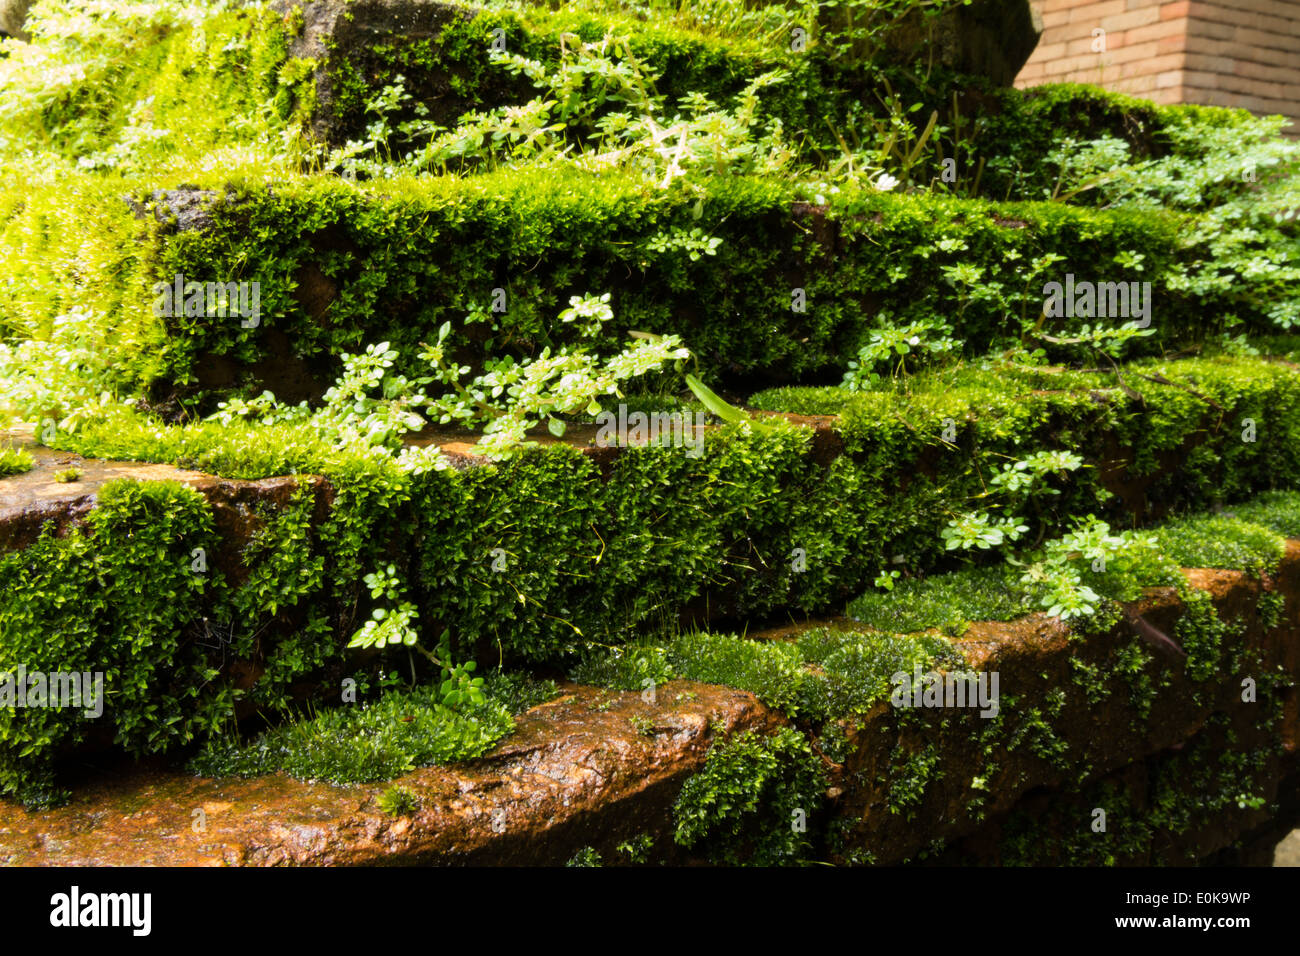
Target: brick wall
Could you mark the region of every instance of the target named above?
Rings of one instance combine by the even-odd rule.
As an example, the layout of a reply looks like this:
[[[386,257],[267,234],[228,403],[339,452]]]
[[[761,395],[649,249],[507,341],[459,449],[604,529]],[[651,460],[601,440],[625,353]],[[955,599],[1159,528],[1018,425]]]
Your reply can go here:
[[[1030,0],[1044,21],[1039,45],[1015,81],[1020,88],[1050,82],[1087,82],[1161,103],[1191,103],[1243,107],[1262,114],[1279,113],[1292,118],[1291,135],[1300,135],[1300,0]]]

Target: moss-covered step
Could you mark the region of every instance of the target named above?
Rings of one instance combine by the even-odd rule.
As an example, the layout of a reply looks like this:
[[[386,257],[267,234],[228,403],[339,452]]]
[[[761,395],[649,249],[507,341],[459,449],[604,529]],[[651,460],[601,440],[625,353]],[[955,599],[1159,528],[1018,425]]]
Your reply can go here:
[[[1297,396],[1297,367],[1290,361],[1221,356],[1213,358],[1139,361],[1105,372],[1001,364],[967,365],[910,377],[874,390],[856,392],[840,387],[797,387],[766,390],[751,397],[750,407],[774,412],[835,416],[833,428],[848,457],[868,463],[873,471],[887,470],[890,462],[909,461],[924,473],[953,464],[952,457],[972,462],[985,452],[1015,460],[1039,448],[1073,451],[1102,472],[1094,477],[1118,498],[1079,499],[1059,513],[1081,515],[1100,507],[1113,513],[1127,512],[1141,524],[1178,509],[1238,499],[1266,486],[1291,487],[1292,457],[1300,439],[1292,412]]]
[[[394,125],[415,118],[414,107],[421,104],[430,120],[449,128],[466,112],[525,103],[537,94],[531,78],[491,62],[494,49],[556,67],[565,45],[617,38],[609,53],[617,59],[642,61],[660,76],[655,89],[673,104],[689,93],[702,93],[719,102],[728,103],[752,79],[781,68],[793,74],[784,84],[763,93],[764,112],[797,130],[823,126],[823,114],[843,116],[846,106],[868,95],[867,75],[836,66],[816,52],[791,51],[790,27],[781,31],[783,16],[774,16],[768,37],[706,33],[679,24],[680,17],[641,18],[622,11],[575,10],[547,5],[501,5],[415,0],[277,0],[271,6],[295,32],[289,54],[314,65],[315,95],[308,126],[318,140],[336,145],[362,137],[374,116],[368,105],[388,85],[399,82],[411,99],[390,118]]]
[[[1184,593],[1154,592],[1127,610],[1183,640],[1187,661],[1159,655],[1125,619],[1082,635],[1038,615],[1009,622],[976,622],[958,641],[888,635],[851,626],[786,628],[750,639],[685,634],[673,654],[719,683],[736,678],[734,645],[777,659],[785,646],[821,662],[808,676],[849,679],[860,698],[833,697],[855,711],[846,719],[812,723],[786,699],[767,707],[748,692],[659,676],[654,668],[619,674],[638,689],[620,691],[565,684],[561,698],[520,715],[516,733],[481,760],[406,773],[390,782],[341,787],[274,776],[209,780],[143,767],[80,790],[67,807],[38,813],[0,804],[0,852],[8,863],[284,864],[459,863],[829,862],[879,864],[937,858],[962,863],[1191,862],[1222,850],[1277,816],[1278,786],[1299,772],[1293,744],[1300,727],[1295,684],[1300,677],[1300,541],[1292,541],[1274,573],[1262,580],[1234,571],[1188,571]],[[977,709],[894,707],[891,676],[910,667],[923,671],[999,673],[996,717],[981,718]],[[794,672],[756,666],[750,672],[774,685]],[[1205,789],[1170,784],[1186,773]],[[1243,693],[1245,676],[1257,680],[1251,700]]]
[[[250,3],[233,8],[162,3],[145,6],[46,7],[32,17],[33,45],[11,51],[13,88],[6,91],[5,152],[15,159],[29,149],[48,151],[102,173],[132,172],[151,159],[163,165],[176,156],[212,160],[215,151],[237,146],[258,150],[270,138],[308,128],[326,142],[350,134],[365,140],[368,101],[376,97],[398,111],[389,124],[400,122],[418,102],[451,126],[464,110],[521,104],[537,93],[529,83],[488,61],[497,28],[507,49],[555,65],[564,35],[599,41],[608,32],[629,37],[631,52],[662,75],[656,85],[674,107],[685,94],[702,91],[724,106],[747,82],[778,67],[789,74],[783,82],[759,90],[760,118],[779,117],[805,148],[823,147],[837,157],[839,137],[865,120],[853,110],[883,112],[880,77],[861,61],[869,52],[811,36],[804,52],[791,49],[792,29],[803,14],[780,11],[725,26],[674,8],[551,9],[547,4],[501,4],[487,10],[453,3],[312,2]],[[1164,130],[1190,108],[1158,106],[1088,87],[989,91],[968,72],[948,75],[929,53],[945,54],[921,38],[908,52],[928,60],[929,83],[909,82],[906,68],[891,73],[902,100],[940,110],[944,123],[965,119],[963,150],[978,149],[991,195],[1006,196],[1007,176],[1029,184],[1033,196],[1056,175],[1043,155],[1052,131],[1065,130],[1087,139],[1104,132],[1129,142],[1140,159],[1169,149]],[[1245,112],[1190,107],[1213,125],[1243,120]],[[404,107],[383,90],[400,76],[410,98]],[[24,69],[45,83],[35,89],[24,83]],[[976,117],[989,128],[976,131],[970,123]],[[54,62],[70,67],[54,76]],[[975,12],[957,5],[957,17]],[[890,17],[887,5],[872,15]]]
[[[1144,596],[1074,629],[970,581],[968,574],[935,576],[922,583],[968,618],[946,638],[937,630],[904,636],[868,626],[926,624],[906,619],[919,597],[907,591],[882,596],[895,612],[758,631],[746,638],[705,633],[602,652],[573,673],[582,681],[625,690],[685,677],[743,688],[792,719],[812,748],[787,749],[780,773],[767,766],[777,756],[745,743],[719,745],[716,767],[684,795],[678,814],[714,861],[744,859],[750,844],[786,834],[796,809],[807,823],[803,843],[784,844],[784,862],[828,858],[836,862],[889,864],[938,857],[948,863],[1189,863],[1220,851],[1285,808],[1293,826],[1300,808],[1278,788],[1300,771],[1294,746],[1300,727],[1300,541],[1278,537],[1264,573],[1208,569],[1182,571],[1177,587],[1150,588]],[[724,819],[709,811],[708,792],[761,791],[750,779],[769,782],[741,814]],[[816,771],[816,755],[829,763],[829,800],[811,799],[807,789],[791,803],[791,782]],[[1293,495],[1288,509],[1261,504],[1255,518],[1283,515],[1293,528],[1300,512]],[[1207,552],[1206,559],[1234,565],[1239,559]],[[1052,807],[1051,823],[1034,820],[1045,804]],[[1176,782],[1181,772],[1199,782],[1192,790]]]
[[[843,859],[868,858],[888,862],[917,855],[917,831],[938,843],[977,833],[984,822],[1005,816],[1021,795],[1039,787],[1066,796],[1119,768],[1183,746],[1208,726],[1220,725],[1227,732],[1208,748],[1197,745],[1201,765],[1218,781],[1213,789],[1178,789],[1177,805],[1148,806],[1150,816],[1137,814],[1141,804],[1106,803],[1108,827],[1096,832],[1093,810],[1070,821],[1069,842],[1092,846],[1096,858],[1135,862],[1186,863],[1186,857],[1155,859],[1176,845],[1203,854],[1223,846],[1197,847],[1197,827],[1236,809],[1239,796],[1262,808],[1277,799],[1277,781],[1294,771],[1298,712],[1295,685],[1300,676],[1297,636],[1300,632],[1300,546],[1292,540],[1277,573],[1263,583],[1240,571],[1192,571],[1186,576],[1193,589],[1180,597],[1171,590],[1154,593],[1128,609],[1141,623],[1124,614],[1113,626],[1079,637],[1057,622],[1039,618],[1004,624],[974,624],[956,643],[977,673],[998,673],[1001,699],[996,716],[985,720],[977,709],[898,710],[888,704],[848,728],[836,848]],[[1187,659],[1152,645],[1142,636],[1150,626],[1180,642]],[[1068,856],[1023,846],[1024,856],[987,862],[1068,862]],[[1242,820],[1243,829],[1266,820],[1267,812]],[[883,717],[893,730],[885,731],[871,717]]]
[[[626,863],[665,858],[690,861],[673,841],[672,806],[684,782],[703,767],[712,741],[738,733],[768,734],[782,722],[747,693],[683,681],[659,687],[656,698],[566,684],[560,697],[518,716],[515,733],[479,760],[413,771],[389,782],[349,787],[298,781],[285,776],[213,779],[142,766],[79,789],[68,806],[34,813],[0,802],[0,861],[7,865],[562,865],[576,857]]]
[[[292,56],[317,63],[316,104],[311,126],[318,138],[335,143],[361,137],[369,120],[367,105],[384,87],[401,77],[414,103],[422,103],[436,122],[449,127],[465,112],[525,101],[535,95],[529,79],[493,67],[489,52],[495,49],[555,66],[565,42],[599,42],[610,36],[625,40],[626,51],[612,50],[619,59],[646,62],[660,75],[655,88],[674,105],[686,94],[703,94],[725,103],[754,78],[779,68],[790,75],[779,87],[762,93],[764,113],[794,130],[810,131],[819,139],[855,116],[851,110],[881,85],[875,66],[924,61],[931,73],[963,77],[964,85],[1009,86],[1037,40],[1027,0],[983,0],[935,5],[924,18],[908,11],[901,17],[889,4],[861,5],[848,17],[808,15],[808,10],[769,4],[753,4],[746,17],[723,29],[707,17],[667,4],[591,4],[577,11],[558,4],[462,3],[425,0],[277,0],[271,6],[301,31],[291,47]],[[842,34],[857,25],[863,32],[855,43]]]
[[[887,566],[922,573],[949,562],[940,533],[951,516],[987,499],[988,482],[1010,462],[1045,449],[1102,448],[1102,455],[1048,480],[1057,493],[1023,515],[1031,540],[1064,534],[1073,515],[1096,513],[1122,526],[1149,520],[1159,509],[1129,510],[1130,470],[1159,487],[1162,506],[1187,508],[1286,483],[1296,474],[1297,374],[1288,367],[1259,360],[1184,363],[1194,369],[1200,398],[1173,384],[1189,376],[1174,362],[1135,399],[1117,388],[1038,389],[992,373],[984,391],[915,393],[837,450],[831,430],[774,417],[705,431],[696,456],[684,447],[581,448],[557,442],[498,465],[455,451],[462,466],[410,475],[385,455],[336,452],[302,426],[201,425],[164,427],[132,412],[49,438],[66,450],[98,457],[175,463],[242,480],[173,475],[179,481],[132,481],[140,466],[85,464],[78,482],[57,483],[53,461],[0,480],[9,550],[0,560],[0,650],[9,662],[47,671],[71,660],[90,670],[130,668],[136,698],[121,698],[116,745],[138,752],[160,752],[218,727],[239,706],[275,710],[305,689],[328,688],[367,662],[345,652],[346,643],[377,606],[363,577],[390,565],[427,636],[449,629],[460,654],[479,658],[563,662],[592,642],[617,643],[681,618],[758,617],[784,610],[825,611],[862,589]],[[172,682],[175,704],[165,712],[152,705],[155,679],[138,665],[141,653]],[[935,395],[963,402],[961,435],[946,442]],[[89,731],[84,723],[43,714],[43,731],[73,745]],[[35,780],[51,753],[42,748],[10,768],[9,784]],[[1103,442],[1116,429],[1150,443],[1111,459]],[[1243,441],[1236,415],[1257,416],[1259,441]],[[1229,418],[1205,417],[1208,395]]]
[[[1196,342],[1218,331],[1226,311],[1263,324],[1268,305],[1178,292],[1178,275],[1199,253],[1183,247],[1179,217],[1160,211],[1079,209],[1055,203],[1003,204],[843,190],[820,205],[792,202],[786,184],[745,177],[718,178],[702,189],[650,191],[628,178],[557,172],[544,178],[508,172],[464,179],[429,178],[367,185],[317,178],[139,195],[129,204],[97,189],[41,192],[13,209],[0,240],[33,266],[9,318],[33,338],[46,336],[54,315],[75,305],[101,313],[104,363],[129,389],[152,387],[155,398],[267,388],[290,402],[319,396],[339,372],[339,355],[384,340],[399,350],[401,367],[415,371],[420,342],[433,340],[443,322],[451,323],[451,343],[472,366],[490,350],[523,353],[574,341],[575,329],[557,318],[573,295],[610,293],[614,319],[606,325],[605,345],[616,346],[629,330],[680,334],[714,381],[782,383],[813,375],[837,379],[884,311],[909,322],[946,316],[968,355],[1021,340],[1022,328],[1009,315],[1041,315],[1045,282],[1078,279],[1150,282],[1150,336],[1134,343],[1145,350]],[[52,254],[65,239],[57,222],[98,222],[106,233],[92,261]],[[205,291],[211,283],[245,283],[242,311]],[[1089,319],[1061,317],[1045,321],[1042,331],[1067,338]],[[1115,264],[1130,254],[1143,257],[1140,275]],[[1063,259],[1036,272],[1030,263],[1049,253]],[[694,247],[720,239],[708,255]]]

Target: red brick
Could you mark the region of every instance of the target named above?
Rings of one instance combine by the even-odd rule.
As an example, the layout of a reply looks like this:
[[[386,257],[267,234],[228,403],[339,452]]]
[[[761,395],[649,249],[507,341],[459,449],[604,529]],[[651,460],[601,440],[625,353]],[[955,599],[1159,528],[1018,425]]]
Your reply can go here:
[[[1290,93],[1294,99],[1300,92],[1300,69],[1288,67],[1280,64],[1267,64],[1240,60],[1235,63],[1234,73],[1238,76],[1254,79],[1285,84],[1294,88]]]
[[[1189,15],[1194,18],[1205,19],[1228,23],[1239,23],[1243,17],[1259,16],[1286,20],[1300,20],[1300,11],[1295,3],[1275,0],[1244,0],[1245,10],[1242,0],[1191,0],[1191,9]]]
[[[1180,69],[1173,69],[1159,73],[1156,78],[1156,86],[1161,89],[1182,87],[1184,80],[1184,71]]]
[[[1242,27],[1235,32],[1234,39],[1241,43],[1260,49],[1290,51],[1300,50],[1300,28],[1296,35],[1288,35],[1267,31],[1263,31]]]
[[[1073,71],[1095,69],[1100,65],[1098,55],[1090,54],[1086,56],[1065,57],[1052,60],[1045,65],[1045,71],[1047,75],[1052,76]]]
[[[1125,0],[1101,0],[1084,6],[1074,8],[1070,14],[1070,24],[1088,22],[1098,26],[1106,27],[1106,23],[1100,22],[1105,18],[1126,15],[1126,9]]]
[[[1230,57],[1216,56],[1210,56],[1192,51],[1188,51],[1185,55],[1185,67],[1190,70],[1203,71],[1222,75],[1235,73],[1236,60]]]
[[[1103,57],[1113,64],[1121,64],[1144,59],[1154,58],[1157,54],[1157,45],[1154,41],[1146,43],[1133,45],[1128,45],[1109,50]]]
[[[1188,48],[1188,39],[1183,33],[1177,35],[1164,38],[1158,41],[1157,48],[1157,55],[1162,55],[1175,52],[1185,52]]]
[[[1161,105],[1170,105],[1184,102],[1179,89],[1173,88],[1167,89],[1157,89],[1145,94],[1144,98]]]
[[[1160,18],[1158,8],[1146,8],[1124,12],[1114,16],[1106,16],[1100,21],[1100,26],[1110,32],[1114,32],[1133,29],[1158,22]]]
[[[1236,34],[1236,26],[1200,19],[1193,15],[1187,21],[1187,32],[1189,36],[1200,36],[1223,40],[1232,40]]]
[[[1035,50],[1034,55],[1032,59],[1040,61],[1049,61],[1057,59],[1066,55],[1067,45],[1064,43],[1055,43],[1048,46],[1041,46]]]
[[[1118,91],[1135,94],[1151,92],[1157,86],[1155,74],[1144,74],[1125,77],[1113,85]]]
[[[1164,3],[1159,10],[1160,18],[1163,22],[1172,19],[1187,18],[1191,4],[1189,0],[1177,0],[1177,2],[1169,3]]]
[[[1066,55],[1070,56],[1087,54],[1102,55],[1093,49],[1094,38],[1090,36],[1069,41],[1066,45]],[[1106,36],[1107,44],[1102,52],[1109,52],[1114,45],[1111,37]]]
[[[1121,70],[1121,77],[1151,74],[1153,75],[1162,71],[1176,69],[1182,66],[1182,54],[1171,54],[1161,57],[1144,58],[1125,64]]]
[[[1167,20],[1129,30],[1125,34],[1125,43],[1130,44],[1143,42],[1149,40],[1158,40],[1173,36],[1185,36],[1183,21]]]

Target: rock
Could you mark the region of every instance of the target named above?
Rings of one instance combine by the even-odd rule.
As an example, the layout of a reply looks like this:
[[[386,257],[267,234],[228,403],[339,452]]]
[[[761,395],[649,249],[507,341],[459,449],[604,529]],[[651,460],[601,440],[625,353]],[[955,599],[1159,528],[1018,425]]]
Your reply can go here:
[[[0,35],[16,38],[25,41],[30,40],[30,35],[25,29],[25,22],[29,8],[32,6],[33,0],[0,0]]]
[[[287,17],[300,10],[303,21],[302,33],[290,44],[290,57],[316,60],[321,65],[331,57],[360,69],[371,47],[400,38],[403,44],[439,36],[446,24],[454,18],[472,19],[477,15],[475,9],[427,0],[272,0],[271,8]],[[310,132],[318,141],[336,143],[341,139],[335,118],[335,79],[332,72],[322,65],[316,71],[316,102],[310,123]],[[429,90],[427,81],[435,78],[408,76],[421,99],[450,94],[447,78],[441,78],[437,90]]]
[[[0,863],[11,865],[205,865],[541,864],[560,865],[589,844],[613,863],[618,843],[648,832],[655,839],[656,855],[674,856],[671,807],[686,779],[701,769],[716,734],[772,731],[781,721],[747,692],[682,681],[663,684],[657,706],[645,703],[638,692],[620,693],[567,684],[563,696],[517,717],[517,731],[482,758],[453,766],[421,769],[391,782],[352,787],[300,782],[281,775],[249,779],[209,780],[143,766],[78,791],[69,806],[36,814],[0,802]],[[410,817],[390,817],[378,809],[378,797],[391,786],[401,786],[414,794],[420,808]],[[639,733],[631,717],[646,717],[664,731],[651,738]],[[204,832],[193,832],[194,809],[205,810]],[[153,812],[148,822],[131,814],[144,802]]]
[[[182,185],[175,189],[154,190],[143,203],[129,197],[125,200],[138,219],[151,212],[160,224],[173,224],[177,232],[206,229],[212,225],[213,220],[209,212],[210,204],[217,200],[219,194],[210,190],[203,190],[187,185]]]

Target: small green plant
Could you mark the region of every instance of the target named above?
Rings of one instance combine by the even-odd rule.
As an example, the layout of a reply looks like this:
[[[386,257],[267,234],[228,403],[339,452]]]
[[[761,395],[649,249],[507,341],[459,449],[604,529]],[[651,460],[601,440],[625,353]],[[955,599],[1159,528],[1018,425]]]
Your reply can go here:
[[[581,849],[565,863],[565,867],[599,867],[603,865],[600,854],[592,846],[586,846]]]
[[[655,841],[651,834],[643,832],[626,841],[622,842],[616,847],[616,851],[626,856],[630,864],[643,864],[649,861],[649,853],[653,848]]]
[[[70,483],[78,481],[82,475],[81,469],[76,467],[71,467],[55,472],[52,477],[56,482],[63,483]]]
[[[637,731],[638,735],[650,737],[654,736],[655,725],[653,720],[647,717],[640,715],[635,715],[629,718],[629,721]]]
[[[856,360],[849,362],[841,385],[851,391],[865,391],[884,381],[887,376],[899,377],[907,371],[905,364],[908,357],[915,357],[920,361],[954,352],[961,344],[950,336],[952,328],[936,319],[923,319],[904,324],[895,324],[889,321],[889,313],[885,312],[878,317],[879,327],[871,331],[867,342],[859,349]],[[890,369],[882,373],[881,368]]]
[[[769,737],[748,731],[730,740],[717,742],[710,750],[704,769],[686,782],[674,807],[675,839],[679,845],[705,852],[710,859],[769,865],[797,863],[812,845],[807,835],[810,819],[822,805],[826,783],[824,769],[803,735],[791,728],[782,728]]]
[[[409,790],[402,787],[389,787],[382,792],[376,801],[381,812],[391,816],[400,817],[411,816],[418,812],[419,806],[419,799]]]
[[[405,599],[405,589],[399,579],[394,565],[389,565],[364,577],[373,599],[386,601],[390,605],[375,608],[370,619],[352,637],[348,648],[383,648],[390,645],[400,645],[412,648],[440,669],[442,682],[440,688],[443,705],[452,708],[466,706],[481,706],[485,701],[483,690],[484,678],[471,676],[477,665],[473,660],[457,664],[452,661],[450,631],[444,628],[435,652],[420,645],[415,624],[419,616],[415,604]]]
[[[34,465],[33,456],[27,451],[10,447],[0,447],[0,477],[23,473],[31,470]]]

